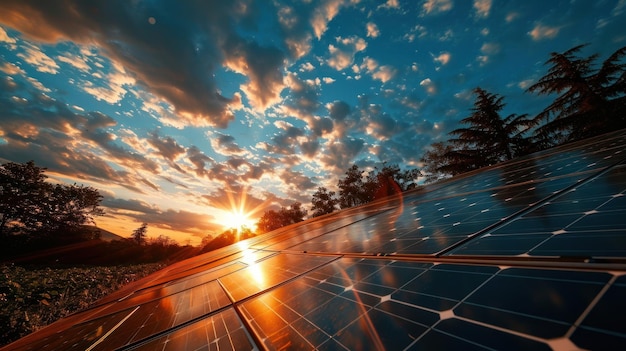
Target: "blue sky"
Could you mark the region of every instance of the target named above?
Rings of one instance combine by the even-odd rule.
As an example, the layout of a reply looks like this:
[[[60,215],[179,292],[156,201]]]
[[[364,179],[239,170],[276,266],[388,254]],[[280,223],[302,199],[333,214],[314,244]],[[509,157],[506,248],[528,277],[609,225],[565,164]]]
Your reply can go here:
[[[551,99],[525,93],[525,89],[545,73],[548,56],[588,42],[582,55],[599,54],[601,61],[626,43],[626,0],[517,1],[485,0],[366,1],[362,0],[292,1],[45,1],[3,0],[0,4],[0,162],[26,162],[31,160],[47,169],[51,180],[90,185],[100,190],[107,215],[96,220],[99,226],[127,236],[143,222],[148,222],[148,236],[167,235],[181,242],[198,243],[203,235],[223,232],[225,216],[234,207],[248,213],[253,221],[267,210],[299,201],[309,208],[312,193],[321,185],[335,191],[336,182],[353,162],[366,169],[387,162],[405,168],[420,168],[419,160],[432,142],[448,140],[447,132],[459,127],[458,121],[467,116],[475,98],[470,91],[478,86],[504,96],[505,114],[537,114]]]

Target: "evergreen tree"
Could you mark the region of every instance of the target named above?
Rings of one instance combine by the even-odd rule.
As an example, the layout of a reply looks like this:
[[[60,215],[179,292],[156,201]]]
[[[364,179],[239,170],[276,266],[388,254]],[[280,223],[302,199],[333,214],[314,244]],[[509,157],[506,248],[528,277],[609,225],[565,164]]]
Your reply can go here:
[[[419,161],[424,164],[423,169],[426,183],[431,183],[463,172],[457,172],[453,160],[450,156],[453,154],[454,148],[449,142],[438,142],[431,144],[430,148]]]
[[[534,118],[535,125],[539,125],[534,135],[541,148],[546,148],[562,143],[581,139],[626,127],[626,64],[621,62],[626,54],[626,47],[622,47],[616,51],[605,61],[599,69],[595,68],[595,63],[598,58],[597,54],[582,58],[576,55],[587,45],[580,45],[561,53],[552,53],[546,64],[551,66],[547,74],[526,90],[529,92],[544,95],[558,94],[555,100]]]
[[[131,237],[138,245],[142,245],[146,242],[147,230],[147,223],[143,222],[141,226],[134,230],[131,236]]]
[[[450,164],[462,171],[476,169],[503,161],[511,159],[519,153],[524,143],[523,134],[531,124],[526,115],[520,116],[513,114],[501,119],[500,112],[505,105],[501,96],[490,93],[479,87],[473,90],[476,95],[476,100],[469,116],[460,122],[469,126],[454,130],[448,134],[457,137],[450,140],[455,149],[447,154]]]

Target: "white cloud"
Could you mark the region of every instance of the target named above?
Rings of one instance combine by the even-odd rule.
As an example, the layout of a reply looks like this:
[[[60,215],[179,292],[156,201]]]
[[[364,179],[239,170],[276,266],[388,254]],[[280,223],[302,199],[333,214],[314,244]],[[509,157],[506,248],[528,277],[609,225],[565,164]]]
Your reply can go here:
[[[443,52],[438,56],[434,58],[434,61],[443,64],[441,65],[446,65],[449,61],[451,57],[451,54],[447,52]]]
[[[214,151],[221,155],[228,156],[236,155],[241,156],[247,154],[247,151],[239,146],[236,142],[234,137],[229,135],[217,132],[211,131],[207,131],[206,135]]]
[[[100,82],[102,85],[97,86],[91,81],[86,82],[83,90],[93,96],[98,100],[102,100],[112,104],[121,101],[127,92],[127,86],[134,86],[136,82],[135,79],[128,75],[124,69],[124,68],[114,63],[115,70],[106,77],[107,81]]]
[[[356,36],[350,36],[352,37],[344,38],[339,37],[338,36],[337,41],[346,46],[350,46],[354,45],[356,51],[360,51],[364,50],[367,46],[367,42],[363,39]]]
[[[323,80],[324,83],[329,84],[330,84],[336,81],[336,80],[330,77],[324,77]]]
[[[428,33],[427,28],[421,25],[417,25],[402,37],[406,40],[412,42],[414,41],[416,37],[421,38],[425,37]]]
[[[81,71],[86,72],[90,71],[90,67],[82,57],[79,57],[75,55],[70,54],[66,54],[65,56],[61,55],[56,57],[58,60],[62,62],[66,63]]]
[[[491,10],[492,1],[490,0],[474,0],[474,4],[473,5],[476,12],[477,17],[485,18],[489,16],[490,8]]]
[[[0,26],[0,42],[2,42],[12,44],[16,43],[16,40],[13,38],[9,37],[8,33]]]
[[[25,75],[26,73],[23,69],[11,63],[6,62],[4,65],[0,66],[0,71],[1,71],[9,75],[15,75],[19,74],[21,75]]]
[[[337,46],[330,44],[328,48],[331,57],[327,60],[327,64],[339,71],[351,66],[354,60],[354,55],[358,52],[362,51],[368,46],[364,39],[354,36],[347,38],[336,37]]]
[[[426,89],[427,93],[431,95],[436,94],[437,90],[437,88],[430,78],[426,78],[420,82],[420,86],[424,87]]]
[[[555,38],[558,34],[560,30],[560,27],[554,27],[541,24],[537,24],[528,34],[536,41]]]
[[[366,26],[367,30],[367,37],[377,38],[380,34],[380,31],[378,27],[375,23],[371,22],[368,22]]]
[[[256,111],[260,112],[277,103],[281,100],[280,94],[285,86],[283,74],[281,70],[283,63],[284,57],[282,52],[274,47],[262,47],[254,43],[248,43],[240,50],[228,51],[229,56],[224,65],[233,71],[248,77],[248,82],[240,85],[240,89],[244,92],[250,103]],[[234,118],[230,111],[224,111],[229,120]]]
[[[612,11],[612,15],[614,16],[618,16],[621,15],[626,7],[626,0],[619,0],[615,7]]]
[[[51,90],[43,85],[43,84],[36,79],[31,77],[27,77],[26,79],[30,82],[33,87],[43,92],[51,92]]]
[[[24,53],[17,54],[17,56],[23,59],[27,63],[35,67],[37,71],[45,73],[55,74],[58,73],[59,66],[54,60],[45,54],[37,48],[32,46],[27,46]]]
[[[385,83],[390,80],[393,79],[397,72],[397,71],[394,67],[387,65],[382,65],[378,70],[378,71],[373,74],[372,77],[379,80],[383,83]]]
[[[447,29],[444,33],[440,35],[439,40],[443,42],[443,41],[447,41],[451,40],[454,36],[454,33],[452,29]]]
[[[505,19],[507,23],[509,23],[513,21],[519,17],[519,13],[515,12],[508,13]]]
[[[497,54],[500,50],[500,45],[496,43],[484,43],[481,48],[481,52],[486,55],[492,55]]]
[[[316,68],[309,62],[307,62],[300,65],[300,71],[302,72],[307,71],[311,71]]]
[[[315,10],[311,20],[311,24],[313,27],[316,38],[319,40],[326,30],[329,22],[338,14],[340,9],[343,4],[343,0],[330,0]]]
[[[527,79],[522,81],[517,84],[519,88],[526,90],[524,89],[526,89],[534,83],[534,79]]]
[[[383,8],[390,9],[392,8],[397,9],[400,7],[398,0],[387,0],[386,3],[382,4],[377,7],[377,9]]]
[[[373,72],[378,66],[378,62],[375,60],[369,57],[365,57],[360,67],[361,69],[365,69],[368,72]],[[357,73],[359,72],[354,72]]]
[[[428,0],[424,3],[423,8],[423,10],[425,14],[435,14],[448,11],[452,9],[453,5],[452,1],[450,0]]]

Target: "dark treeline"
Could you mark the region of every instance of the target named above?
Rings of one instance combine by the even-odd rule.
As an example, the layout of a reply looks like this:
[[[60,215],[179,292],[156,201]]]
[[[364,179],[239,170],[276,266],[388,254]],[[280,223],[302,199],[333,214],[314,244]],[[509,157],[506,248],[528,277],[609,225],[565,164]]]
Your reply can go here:
[[[146,239],[147,223],[143,224],[133,232],[131,238],[111,241],[100,240],[100,231],[93,226],[95,218],[105,213],[100,206],[102,197],[96,188],[75,185],[53,184],[46,181],[45,168],[39,167],[31,161],[24,164],[10,162],[0,165],[0,260],[4,262],[13,262],[27,264],[53,264],[68,265],[82,264],[105,265],[133,264],[175,261],[189,257],[197,253],[197,249],[187,246],[180,246],[173,240],[165,236],[150,239]]]
[[[626,51],[626,47],[620,48],[598,66],[598,54],[582,58],[579,53],[586,45],[580,45],[561,53],[552,53],[546,64],[549,68],[547,73],[527,89],[527,93],[556,96],[552,103],[535,116],[513,114],[505,117],[500,114],[505,105],[503,97],[478,87],[474,89],[476,99],[470,115],[460,122],[465,126],[448,133],[452,137],[447,141],[434,143],[422,159],[427,182],[456,175],[507,160],[575,141],[599,135],[626,127],[626,64],[622,62]]]
[[[323,187],[319,187],[312,197],[311,218],[331,213],[341,209],[362,205],[372,201],[415,188],[421,173],[418,169],[401,170],[398,165],[388,165],[384,162],[382,168],[375,167],[368,171],[361,169],[355,164],[351,166],[337,184],[338,194]],[[285,226],[303,221],[309,212],[298,201],[287,207],[283,207],[278,211],[270,210],[266,211],[257,223],[257,229],[259,233],[265,233]]]
[[[384,164],[381,169],[375,168],[368,172],[359,168],[355,163],[346,172],[343,178],[337,182],[338,194],[323,187],[319,187],[312,197],[312,218],[333,212],[337,210],[362,205],[370,202],[379,199],[415,188],[417,184],[418,179],[421,175],[420,171],[416,169],[403,170],[397,165],[390,165]]]

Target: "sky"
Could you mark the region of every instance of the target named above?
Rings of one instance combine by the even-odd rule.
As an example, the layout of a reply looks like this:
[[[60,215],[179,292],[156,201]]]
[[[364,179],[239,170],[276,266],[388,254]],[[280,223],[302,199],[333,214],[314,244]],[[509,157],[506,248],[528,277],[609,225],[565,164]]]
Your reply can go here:
[[[91,186],[99,190],[106,215],[95,219],[98,226],[127,237],[145,221],[149,237],[165,235],[181,243],[197,245],[204,236],[224,232],[234,211],[248,216],[250,226],[266,211],[298,201],[309,209],[312,195],[320,186],[336,191],[337,182],[353,163],[366,170],[386,162],[404,169],[421,168],[420,159],[433,142],[448,140],[450,131],[460,127],[459,121],[469,115],[475,98],[472,91],[476,86],[504,97],[503,117],[512,113],[534,115],[547,106],[553,97],[533,95],[524,91],[547,72],[549,55],[586,43],[581,55],[599,54],[600,62],[626,44],[626,0],[519,0],[433,0],[215,1],[100,0],[86,1],[1,0],[0,5],[0,163],[32,161],[45,168],[50,181]]]

